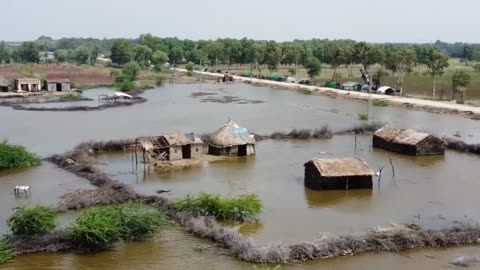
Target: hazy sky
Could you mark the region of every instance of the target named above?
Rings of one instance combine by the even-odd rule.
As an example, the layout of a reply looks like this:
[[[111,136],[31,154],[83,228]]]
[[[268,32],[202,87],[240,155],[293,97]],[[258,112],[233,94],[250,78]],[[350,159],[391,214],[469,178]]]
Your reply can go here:
[[[142,33],[151,33],[158,36],[176,36],[180,38],[199,39],[212,39],[226,37],[283,40],[319,38],[364,40],[374,42],[433,42],[437,40],[450,41],[480,42],[480,19],[478,15],[480,8],[480,0],[395,0],[293,0],[289,1],[277,0],[239,0],[235,1],[201,0],[133,0],[129,1],[119,0],[0,0],[0,40],[18,41],[35,39],[41,35],[46,35],[54,38],[69,37],[93,37],[97,38],[126,37],[130,38],[137,37]]]

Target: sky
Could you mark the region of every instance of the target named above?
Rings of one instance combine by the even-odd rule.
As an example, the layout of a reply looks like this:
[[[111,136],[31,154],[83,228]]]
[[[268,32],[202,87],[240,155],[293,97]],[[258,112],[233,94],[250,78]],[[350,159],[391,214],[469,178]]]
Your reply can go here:
[[[240,38],[246,37],[255,39],[285,41],[296,39],[349,39],[372,42],[411,42],[422,43],[440,40],[448,42],[480,42],[480,20],[477,14],[480,7],[480,0],[458,0],[454,1],[438,0],[318,0],[241,0],[237,1],[201,0],[130,0],[0,0],[0,31],[0,40],[13,41],[33,40],[42,35],[50,36],[55,39],[63,37],[125,38],[134,38],[143,33],[149,33],[162,37],[173,37],[193,39]]]

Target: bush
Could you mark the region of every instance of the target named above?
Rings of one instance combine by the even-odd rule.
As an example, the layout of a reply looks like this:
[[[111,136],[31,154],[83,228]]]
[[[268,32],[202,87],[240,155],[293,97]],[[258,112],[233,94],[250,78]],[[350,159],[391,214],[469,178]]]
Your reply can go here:
[[[202,193],[197,196],[188,195],[183,199],[175,202],[174,206],[176,210],[184,212],[190,212],[195,215],[206,216],[212,216],[219,220],[226,220],[243,221],[249,219],[253,219],[262,212],[262,203],[256,195],[245,195],[235,198],[224,198],[219,195]]]
[[[185,67],[187,71],[191,71],[193,72],[194,67],[194,63],[192,62],[188,62]]]
[[[117,85],[118,89],[123,92],[127,92],[131,91],[134,87],[135,85],[133,81],[127,80],[126,80],[119,82]]]
[[[360,120],[368,120],[368,115],[366,114],[359,113],[358,115],[357,113],[357,118]]]
[[[306,95],[308,95],[312,94],[312,90],[311,90],[307,88],[302,87],[298,89],[298,92],[302,93]]]
[[[160,86],[159,87],[164,85],[165,79],[162,75],[157,75],[156,78],[156,86]]]
[[[28,152],[23,146],[10,144],[6,141],[2,141],[4,142],[0,142],[0,169],[5,168],[15,168],[35,166],[41,164],[40,158],[36,155]]]
[[[65,95],[60,98],[60,101],[66,102],[75,101],[79,101],[83,100],[83,97],[81,95],[70,93],[69,93]]]
[[[0,240],[0,264],[8,261],[14,257],[14,254],[12,249],[2,240]]]
[[[372,104],[375,106],[387,106],[389,105],[387,101],[382,99],[377,99],[373,100]]]
[[[130,62],[126,64],[125,64],[122,70],[122,74],[129,79],[129,80],[134,81],[138,75],[141,69],[138,63],[136,62]]]
[[[19,208],[15,208],[15,213],[7,219],[7,223],[14,236],[22,238],[31,238],[40,235],[46,234],[52,232],[55,228],[57,224],[57,213],[52,210],[42,206],[36,206],[32,208],[21,207]]]
[[[187,71],[187,76],[192,77],[194,74],[194,72],[190,70]]]
[[[477,64],[472,67],[477,71],[480,71],[480,63]]]
[[[137,204],[131,204],[92,208],[82,211],[73,224],[67,229],[67,233],[77,247],[96,250],[97,249],[104,249],[109,247],[121,240],[128,240],[139,239],[149,235],[157,231],[165,222],[164,216],[156,210]]]

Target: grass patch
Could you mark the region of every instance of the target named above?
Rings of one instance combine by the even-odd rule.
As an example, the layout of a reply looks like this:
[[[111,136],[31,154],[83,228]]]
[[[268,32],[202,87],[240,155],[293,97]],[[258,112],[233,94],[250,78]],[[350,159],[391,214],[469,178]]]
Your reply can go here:
[[[55,228],[57,224],[57,213],[52,210],[42,206],[36,206],[31,208],[23,207],[15,208],[14,214],[8,218],[7,223],[14,236],[25,239],[33,238],[33,237],[46,234],[52,232]]]
[[[184,199],[175,202],[174,206],[178,211],[189,212],[199,216],[212,216],[219,220],[223,220],[242,221],[254,219],[262,212],[262,204],[258,196],[253,194],[240,196],[236,198],[224,198],[217,194],[212,194],[202,193],[196,196],[188,194]]]
[[[17,168],[35,166],[40,164],[41,162],[40,158],[36,155],[27,151],[26,148],[20,145],[14,145],[10,144],[6,141],[2,141],[4,142],[0,142],[0,169],[9,168]]]
[[[60,98],[60,101],[65,102],[75,101],[79,101],[83,100],[83,97],[80,95],[72,93],[68,93]]]
[[[299,92],[303,94],[308,95],[312,94],[313,90],[312,92],[311,90],[307,88],[302,87],[298,89],[298,93]]]
[[[156,85],[157,86],[159,87],[164,86],[165,82],[165,77],[164,77],[161,75],[157,75],[155,79]]]
[[[157,210],[140,204],[129,203],[127,204],[113,206],[92,208],[82,211],[73,224],[67,229],[67,233],[77,247],[85,249],[94,250],[105,249],[110,247],[117,242],[123,240],[130,240],[141,239],[154,233],[165,223],[165,216]]]
[[[357,113],[357,118],[360,120],[364,120],[362,121],[368,120],[368,116],[367,114],[359,113],[358,115]]]
[[[384,107],[389,105],[387,101],[383,99],[376,99],[372,101],[373,106],[375,106]]]
[[[4,263],[12,259],[14,256],[13,250],[2,240],[0,240],[0,264],[3,263]]]

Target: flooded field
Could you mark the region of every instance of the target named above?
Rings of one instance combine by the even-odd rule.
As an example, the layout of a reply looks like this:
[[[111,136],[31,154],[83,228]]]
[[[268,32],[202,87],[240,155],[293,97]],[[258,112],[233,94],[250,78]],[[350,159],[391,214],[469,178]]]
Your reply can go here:
[[[478,187],[480,157],[451,151],[443,157],[407,157],[369,148],[370,137],[359,136],[356,150],[353,136],[336,136],[331,140],[287,141],[264,141],[257,143],[257,156],[237,160],[211,163],[202,166],[168,172],[149,171],[145,176],[141,165],[137,172],[132,172],[131,156],[127,153],[100,156],[100,166],[117,179],[133,185],[138,192],[152,194],[158,189],[171,189],[170,198],[179,198],[188,193],[209,192],[231,195],[257,193],[263,202],[265,209],[257,224],[249,224],[237,228],[261,243],[266,244],[280,240],[291,243],[318,238],[322,232],[345,233],[364,232],[373,226],[394,223],[418,223],[429,228],[449,226],[455,222],[480,221]],[[367,103],[340,100],[241,84],[223,85],[176,85],[148,91],[143,95],[150,101],[144,104],[91,112],[39,112],[15,111],[10,108],[0,107],[2,123],[0,138],[24,145],[43,156],[66,151],[82,141],[125,138],[174,132],[209,132],[215,130],[229,117],[256,133],[270,133],[274,131],[288,131],[292,128],[318,128],[326,124],[333,130],[345,129],[361,123],[357,118],[357,113],[368,113]],[[165,230],[156,238],[148,241],[118,246],[114,250],[90,256],[67,254],[20,256],[10,263],[1,266],[5,269],[145,269],[149,268],[194,269],[253,269],[252,265],[221,255],[215,247],[201,252],[193,250],[195,246],[212,244],[208,241],[194,237],[173,226]],[[54,207],[63,192],[88,185],[86,181],[45,162],[42,166],[25,170],[9,170],[0,173],[0,232],[6,232],[4,222],[12,208],[31,200],[14,199],[11,189],[15,184],[32,185],[32,202]],[[363,157],[375,171],[386,164],[380,183],[375,178],[373,191],[345,191],[319,192],[306,189],[303,184],[303,163],[314,157],[352,157]],[[369,254],[356,257],[340,258],[286,266],[287,269],[386,269],[435,269],[449,267],[448,262],[462,255],[479,255],[480,250],[477,246],[446,250],[420,250],[399,255],[391,254]],[[391,107],[372,107],[373,120],[385,121],[393,126],[413,128],[449,136],[458,133],[468,142],[480,142],[480,122],[456,116],[442,115]],[[392,179],[389,157],[395,165],[396,177]],[[87,95],[98,94],[86,91]]]

